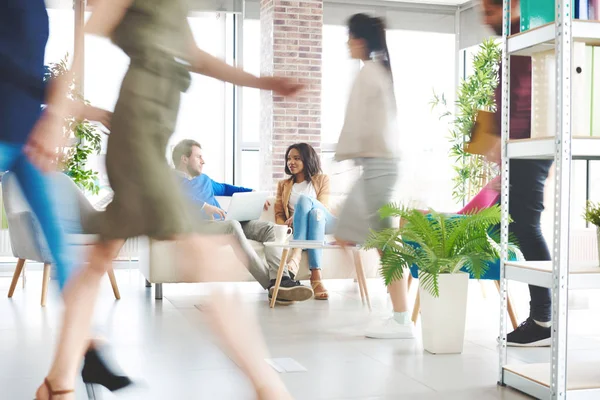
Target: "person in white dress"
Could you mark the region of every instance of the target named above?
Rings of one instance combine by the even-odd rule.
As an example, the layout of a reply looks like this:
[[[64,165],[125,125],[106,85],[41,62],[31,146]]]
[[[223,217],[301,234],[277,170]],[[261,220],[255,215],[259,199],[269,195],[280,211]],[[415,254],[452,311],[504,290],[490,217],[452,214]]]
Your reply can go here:
[[[391,227],[392,221],[388,219],[381,219],[379,213],[380,208],[392,200],[394,188],[398,180],[399,144],[399,132],[396,120],[397,112],[389,54],[387,47],[385,25],[383,19],[363,14],[355,14],[348,21],[349,38],[348,45],[352,58],[362,60],[363,66],[356,78],[349,97],[344,123],[337,147],[335,157],[336,161],[352,160],[362,168],[362,174],[352,188],[338,218],[335,234],[338,243],[344,246],[359,245],[363,244],[369,235],[371,229],[375,231]],[[407,270],[402,280],[396,281],[388,287],[394,310],[393,316],[379,323],[374,324],[367,329],[366,336],[373,338],[413,338],[414,334],[407,302],[407,281],[409,274]]]

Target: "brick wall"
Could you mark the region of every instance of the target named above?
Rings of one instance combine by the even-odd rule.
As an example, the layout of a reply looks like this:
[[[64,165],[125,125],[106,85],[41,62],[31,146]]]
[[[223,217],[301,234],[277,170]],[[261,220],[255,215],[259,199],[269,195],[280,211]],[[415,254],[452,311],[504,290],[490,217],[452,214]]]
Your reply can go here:
[[[294,77],[306,85],[305,91],[295,98],[283,98],[269,92],[262,92],[261,97],[261,186],[262,190],[271,190],[277,182],[285,177],[284,170],[284,158],[286,147],[295,142],[309,142],[320,153],[321,135],[321,99],[323,0],[300,1],[278,0],[261,0],[260,12],[261,26],[261,73]]]

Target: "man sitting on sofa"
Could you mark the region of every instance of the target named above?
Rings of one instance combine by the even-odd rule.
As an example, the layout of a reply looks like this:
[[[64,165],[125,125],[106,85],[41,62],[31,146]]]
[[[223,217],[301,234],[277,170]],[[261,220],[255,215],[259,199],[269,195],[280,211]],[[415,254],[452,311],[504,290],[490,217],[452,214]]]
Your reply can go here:
[[[269,298],[271,298],[281,258],[281,249],[270,247],[265,248],[266,265],[252,247],[248,240],[252,240],[263,243],[275,240],[273,223],[264,221],[249,221],[241,223],[237,221],[224,221],[225,212],[214,196],[231,196],[235,193],[253,191],[250,189],[216,182],[202,172],[204,163],[201,146],[197,141],[187,139],[180,142],[173,150],[172,159],[177,172],[182,178],[182,183],[184,190],[198,207],[208,216],[214,216],[215,220],[202,225],[200,233],[213,234],[233,234],[239,242],[241,249],[249,260],[249,271],[253,276],[265,289],[269,289]],[[314,295],[311,288],[304,286],[298,281],[291,279],[286,265],[278,295],[278,302],[285,303],[308,300]],[[267,201],[265,208],[269,206]]]

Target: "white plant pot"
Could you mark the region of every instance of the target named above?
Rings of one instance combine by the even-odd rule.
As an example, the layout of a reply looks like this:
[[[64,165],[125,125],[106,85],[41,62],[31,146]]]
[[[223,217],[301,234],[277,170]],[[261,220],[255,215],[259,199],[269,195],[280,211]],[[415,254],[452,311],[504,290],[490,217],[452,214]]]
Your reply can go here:
[[[421,308],[423,345],[425,350],[433,354],[455,354],[462,353],[464,343],[469,275],[463,272],[452,274],[439,274],[439,297],[435,298],[427,291],[419,287]]]

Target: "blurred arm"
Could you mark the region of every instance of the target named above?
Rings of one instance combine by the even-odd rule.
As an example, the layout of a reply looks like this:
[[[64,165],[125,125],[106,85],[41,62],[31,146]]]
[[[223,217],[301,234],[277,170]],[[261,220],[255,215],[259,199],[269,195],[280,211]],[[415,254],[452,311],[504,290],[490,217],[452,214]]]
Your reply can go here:
[[[239,86],[255,88],[263,90],[278,90],[280,85],[279,79],[272,77],[258,77],[239,68],[230,65],[216,57],[213,56],[197,47],[191,29],[188,23],[188,56],[191,64],[190,71]]]

